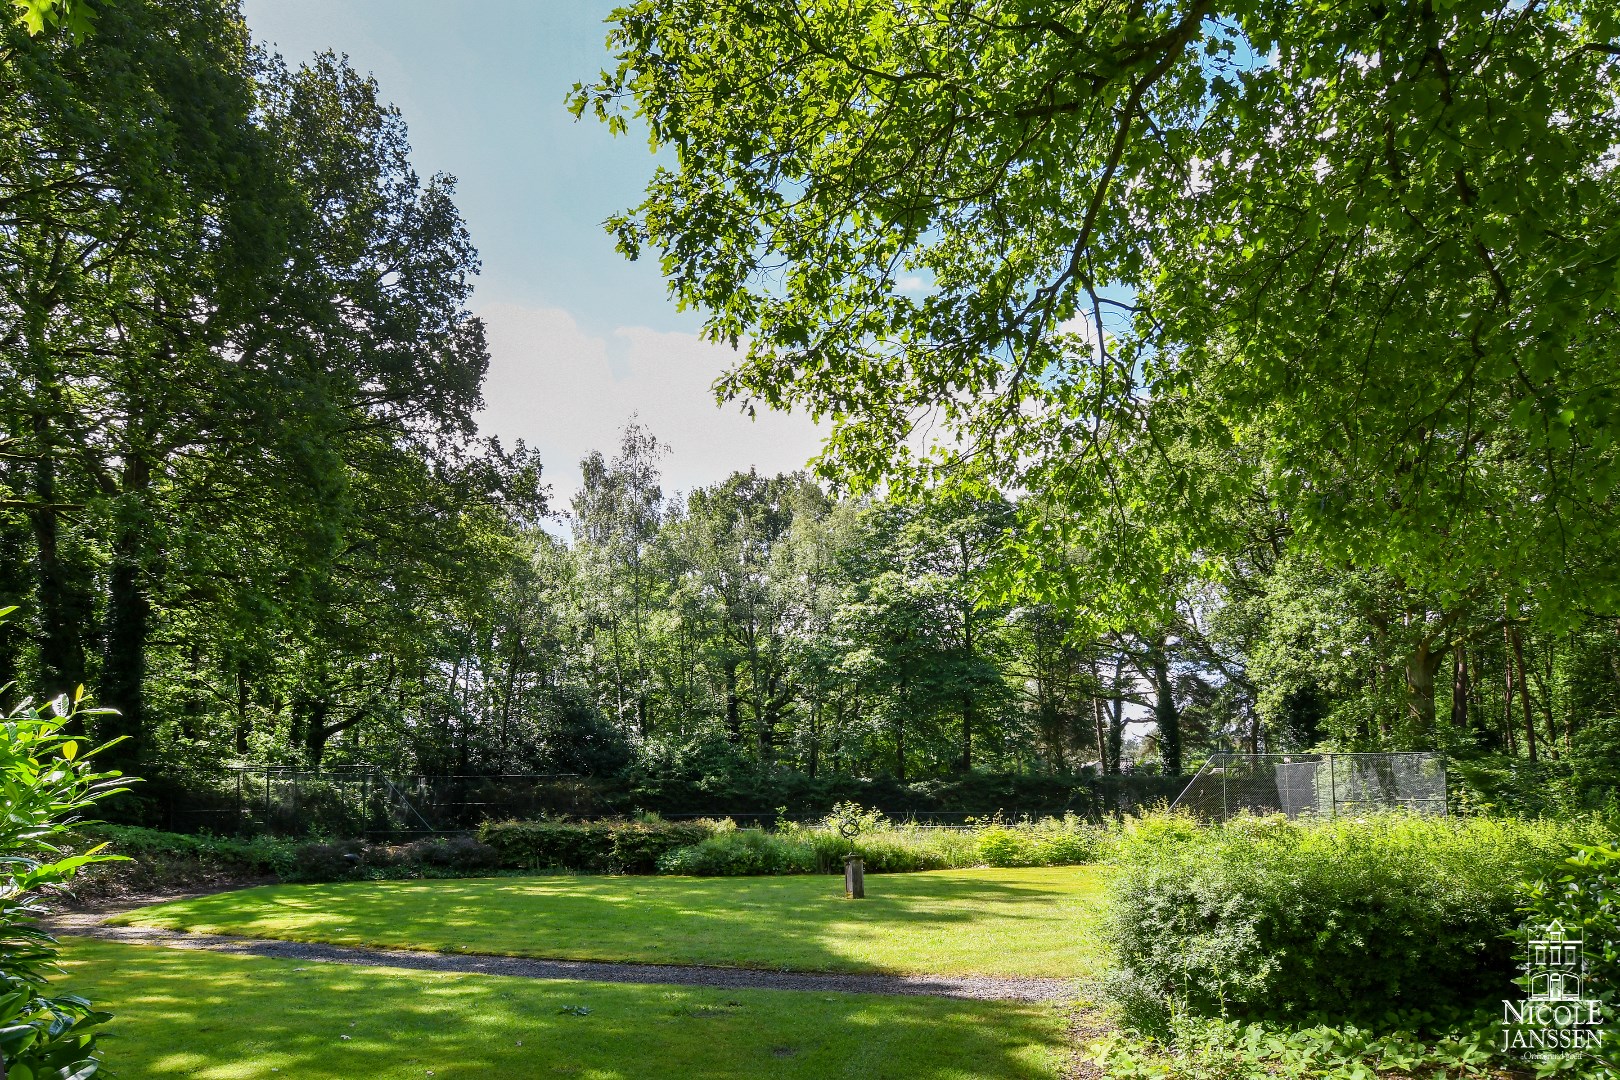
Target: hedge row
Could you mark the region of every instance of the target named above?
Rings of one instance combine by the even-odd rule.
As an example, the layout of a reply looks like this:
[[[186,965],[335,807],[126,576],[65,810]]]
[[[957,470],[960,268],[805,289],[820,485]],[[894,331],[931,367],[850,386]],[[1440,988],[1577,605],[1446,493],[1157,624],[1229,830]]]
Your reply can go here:
[[[490,848],[505,867],[533,870],[555,868],[584,872],[646,874],[657,872],[659,858],[677,849],[699,843],[715,833],[719,822],[606,821],[578,822],[543,820],[484,823],[477,832],[479,841]]]
[[[1003,867],[1075,865],[1097,860],[1109,847],[1111,830],[1073,816],[1014,824],[993,823],[972,829],[946,829],[890,824],[876,819],[849,838],[832,826],[787,826],[774,832],[728,828],[725,822],[714,834],[693,846],[675,849],[659,860],[658,867],[664,873],[725,876],[841,872],[846,855],[862,857],[867,872],[880,873],[963,868],[985,865]]]
[[[1599,821],[1532,821],[1486,818],[1426,818],[1394,814],[1356,820],[1290,821],[1279,816],[1238,819],[1222,827],[1203,827],[1180,815],[1160,813],[1128,821],[1117,849],[1108,930],[1118,961],[1112,984],[1131,1021],[1138,1028],[1161,1027],[1175,1008],[1206,1016],[1298,1022],[1315,1017],[1375,1024],[1397,1011],[1455,1012],[1510,995],[1515,968],[1513,941],[1528,882],[1558,876],[1573,851],[1605,836]]]

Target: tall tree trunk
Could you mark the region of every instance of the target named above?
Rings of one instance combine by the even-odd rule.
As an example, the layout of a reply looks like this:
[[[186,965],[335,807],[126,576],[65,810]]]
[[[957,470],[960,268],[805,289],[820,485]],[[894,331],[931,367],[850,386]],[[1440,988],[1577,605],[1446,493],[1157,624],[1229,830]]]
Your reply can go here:
[[[894,714],[893,729],[895,741],[895,774],[898,782],[904,783],[906,778],[905,737],[905,719],[904,710],[896,710]]]
[[[807,774],[813,780],[817,775],[819,760],[820,728],[820,703],[818,694],[811,697],[809,704],[808,727],[809,743],[807,761]]]
[[[1174,688],[1171,680],[1167,650],[1167,639],[1162,638],[1154,643],[1149,659],[1155,696],[1154,713],[1159,739],[1159,749],[1166,776],[1180,776],[1182,769],[1182,747],[1179,712],[1174,701]]]
[[[34,419],[34,432],[39,454],[34,469],[33,509],[30,516],[34,536],[38,573],[37,602],[39,625],[39,683],[36,691],[42,699],[71,692],[85,680],[84,632],[90,608],[81,586],[61,557],[54,451],[51,445],[50,424],[43,412]]]
[[[1454,649],[1453,660],[1452,712],[1451,720],[1453,728],[1458,731],[1466,731],[1469,724],[1469,681],[1468,658],[1466,647],[1460,644]]]
[[[1116,655],[1112,685],[1113,693],[1109,723],[1108,754],[1105,771],[1109,775],[1119,775],[1122,770],[1122,761],[1124,730],[1125,726],[1123,711],[1124,700],[1121,688],[1126,660],[1122,652]]]
[[[963,645],[964,673],[969,679],[961,695],[961,711],[962,717],[960,770],[965,774],[972,770],[972,745],[974,722],[974,699],[971,679],[975,656],[975,646],[973,632],[973,613],[970,605],[962,605],[961,614],[963,629]],[[965,538],[959,538],[964,568],[968,563]]]
[[[1437,674],[1446,650],[1443,644],[1437,650],[1432,643],[1426,640],[1418,643],[1408,655],[1405,662],[1406,701],[1408,718],[1423,745],[1431,745],[1434,737],[1436,717],[1435,686]]]
[[[248,752],[250,690],[245,671],[245,661],[238,658],[236,664],[236,686],[237,692],[235,726],[235,750],[238,757],[245,757]]]
[[[726,724],[728,741],[738,746],[742,740],[740,713],[740,698],[738,688],[738,673],[739,661],[733,657],[726,661],[724,668],[726,695]]]
[[[137,452],[126,460],[110,571],[104,657],[100,688],[103,702],[118,713],[104,717],[103,737],[126,736],[127,740],[109,752],[109,765],[128,771],[142,763],[147,725],[144,692],[151,613],[146,546],[145,497],[151,478],[149,462]]]
[[[1107,727],[1103,702],[1101,696],[1094,696],[1092,700],[1094,732],[1098,758],[1098,768],[1099,774],[1107,774]]]
[[[312,703],[304,725],[304,749],[306,753],[308,766],[315,771],[320,769],[331,732],[326,722],[330,712],[330,704],[323,691]]]
[[[1522,639],[1517,627],[1509,626],[1506,631],[1513,651],[1513,657],[1517,670],[1517,680],[1523,711],[1525,738],[1529,762],[1535,763],[1537,759],[1537,743],[1529,694],[1527,672],[1523,654]]]
[[[971,691],[967,691],[962,694],[961,703],[962,720],[961,735],[961,754],[959,764],[960,772],[969,773],[972,768],[972,744],[974,721],[974,704]]]
[[[1517,756],[1517,743],[1513,718],[1513,706],[1514,688],[1513,663],[1510,650],[1511,636],[1510,631],[1504,625],[1504,645],[1503,656],[1504,678],[1504,691],[1501,733],[1509,756]]]

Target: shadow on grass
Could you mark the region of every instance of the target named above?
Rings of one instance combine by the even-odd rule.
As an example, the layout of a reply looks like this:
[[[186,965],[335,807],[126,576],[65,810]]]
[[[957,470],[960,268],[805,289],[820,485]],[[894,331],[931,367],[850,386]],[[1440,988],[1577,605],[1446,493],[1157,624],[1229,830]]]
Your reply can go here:
[[[114,1012],[117,1037],[106,1044],[110,1070],[124,1080],[176,1077],[222,1080],[281,1077],[313,1078],[472,1077],[530,1078],[765,1077],[1055,1078],[1063,1042],[1061,1015],[1050,1006],[887,997],[567,982],[541,983],[493,977],[359,969],[75,940],[67,944],[68,975],[62,982]]]
[[[1098,961],[1090,930],[1100,901],[1099,873],[1071,868],[1066,873],[1048,870],[888,875],[869,877],[866,901],[843,900],[839,879],[819,876],[720,879],[564,876],[272,886],[221,894],[146,909],[119,921],[170,928],[333,943],[556,958],[679,963],[809,971],[1076,976],[1094,974]]]

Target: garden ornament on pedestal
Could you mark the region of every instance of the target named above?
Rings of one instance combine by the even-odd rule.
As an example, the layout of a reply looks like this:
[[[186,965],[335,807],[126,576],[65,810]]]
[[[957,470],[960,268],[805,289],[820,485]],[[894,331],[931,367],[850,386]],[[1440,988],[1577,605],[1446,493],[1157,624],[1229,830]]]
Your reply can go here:
[[[864,861],[852,851],[845,855],[845,890],[847,899],[864,899]],[[861,831],[859,822],[847,819],[839,822],[837,826],[840,835],[847,840],[853,840]]]

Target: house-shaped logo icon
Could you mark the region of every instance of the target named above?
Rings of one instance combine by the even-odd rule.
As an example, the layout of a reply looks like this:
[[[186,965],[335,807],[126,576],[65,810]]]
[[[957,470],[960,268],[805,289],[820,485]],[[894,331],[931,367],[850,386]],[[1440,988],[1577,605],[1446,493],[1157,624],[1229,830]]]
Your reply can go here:
[[[1529,979],[1529,1000],[1533,1002],[1560,1002],[1577,1001],[1582,998],[1583,939],[1579,936],[1573,936],[1556,920],[1541,929],[1542,937],[1530,939],[1527,972]]]

